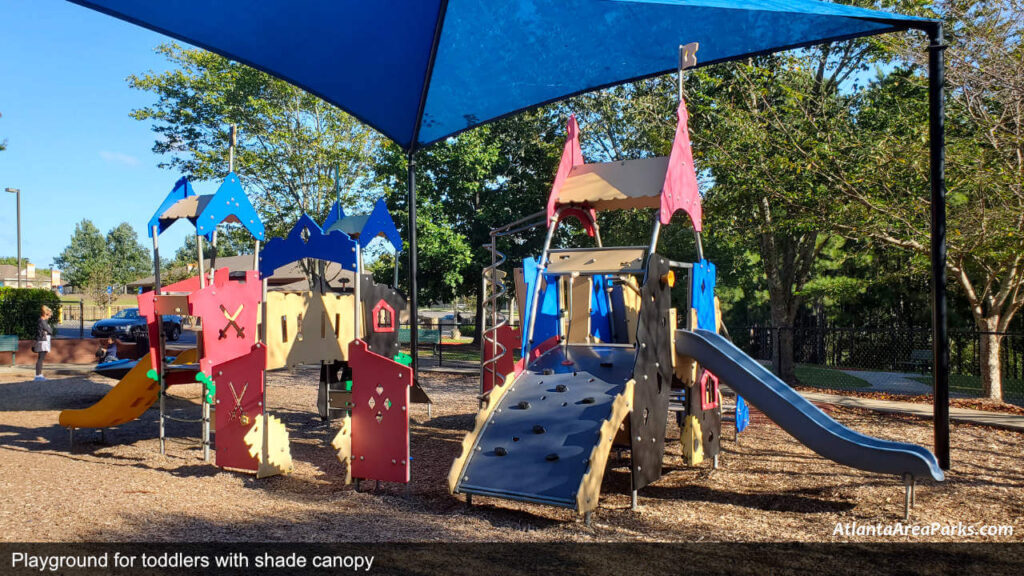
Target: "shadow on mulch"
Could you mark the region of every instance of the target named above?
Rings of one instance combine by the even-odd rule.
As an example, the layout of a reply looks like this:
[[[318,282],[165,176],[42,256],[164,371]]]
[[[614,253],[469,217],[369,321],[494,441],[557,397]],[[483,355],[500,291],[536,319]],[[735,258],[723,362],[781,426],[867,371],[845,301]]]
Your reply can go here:
[[[21,411],[46,411],[83,408],[90,406],[99,400],[111,390],[111,385],[78,377],[68,377],[66,378],[53,378],[43,381],[28,380],[28,381],[4,383],[0,384],[0,411],[6,412]]]

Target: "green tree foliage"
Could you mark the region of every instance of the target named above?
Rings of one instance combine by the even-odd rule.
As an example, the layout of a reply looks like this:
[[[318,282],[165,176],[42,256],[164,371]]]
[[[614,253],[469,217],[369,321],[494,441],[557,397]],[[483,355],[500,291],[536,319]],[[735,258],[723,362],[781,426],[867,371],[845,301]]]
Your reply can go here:
[[[981,343],[982,382],[987,397],[1001,399],[1000,332],[1005,332],[1024,303],[1024,142],[1024,43],[1024,4],[1019,0],[985,3],[956,0],[937,4],[946,22],[947,38],[947,172],[948,270],[966,302],[974,327],[983,333]],[[829,186],[844,200],[841,205],[819,210],[819,217],[830,217],[834,227],[847,235],[863,237],[917,254],[916,262],[924,264],[930,248],[930,200],[928,176],[928,146],[926,52],[920,44],[900,38],[893,42],[909,64],[878,79],[858,100],[858,126],[835,134],[841,145],[830,165],[811,163],[811,169],[828,178]]]
[[[152,273],[152,263],[150,251],[141,244],[135,231],[127,222],[118,225],[106,234],[106,249],[110,264],[110,279],[113,284],[122,286]]]
[[[108,256],[106,241],[101,231],[88,219],[84,219],[76,225],[69,244],[54,261],[55,267],[61,269],[65,283],[78,287],[86,287],[95,281],[102,281],[111,278],[111,268]]]
[[[544,109],[479,127],[419,152],[416,157],[421,296],[434,300],[450,300],[453,287],[457,296],[477,296],[476,314],[478,322],[482,311],[480,292],[482,268],[491,263],[490,251],[482,246],[490,242],[490,229],[543,209],[565,134],[557,128],[559,121],[556,115]],[[378,160],[379,180],[382,187],[390,191],[389,203],[405,237],[408,215],[406,201],[407,159],[398,148],[390,144],[383,147]],[[500,239],[499,249],[514,263],[539,250],[543,234],[533,233],[526,243]],[[428,241],[427,236],[440,231],[443,242]],[[424,250],[438,250],[435,256],[426,257]],[[406,264],[403,260],[400,265],[404,277]]]
[[[17,256],[4,256],[0,258],[0,265],[9,265],[18,266],[18,260]],[[21,260],[21,265],[24,266],[30,263],[30,259],[23,257]]]
[[[91,221],[86,219],[78,223],[68,245],[54,261],[55,267],[61,269],[65,283],[84,289],[91,299],[97,302],[106,301],[106,286],[119,287],[151,273],[150,253],[138,240],[137,235],[128,223],[122,223],[110,230],[105,237]]]
[[[321,222],[335,198],[336,184],[347,206],[364,199],[356,192],[366,185],[371,174],[369,160],[379,141],[377,134],[335,107],[283,81],[239,63],[202,50],[183,48],[175,44],[159,45],[157,52],[167,58],[171,71],[130,76],[129,86],[155,95],[155,104],[133,111],[133,118],[151,123],[159,137],[153,151],[168,158],[161,165],[200,180],[220,180],[228,171],[229,125],[238,125],[235,170],[248,190],[271,236],[283,235],[302,213],[308,213]]]

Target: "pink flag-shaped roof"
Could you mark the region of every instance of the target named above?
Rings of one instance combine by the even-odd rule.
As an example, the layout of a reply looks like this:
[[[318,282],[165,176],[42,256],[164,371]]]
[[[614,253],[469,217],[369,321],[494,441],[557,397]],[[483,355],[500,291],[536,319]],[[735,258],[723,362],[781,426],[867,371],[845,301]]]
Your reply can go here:
[[[576,119],[573,114],[569,119],[567,127],[567,136],[562,155],[547,204],[547,222],[549,227],[552,223],[551,219],[555,213],[560,190],[574,166],[584,165],[579,139],[579,127]],[[594,235],[593,225],[576,213],[568,214],[566,216],[572,215],[578,218],[590,236]],[[596,215],[593,210],[589,210],[592,221],[596,221]]]
[[[685,101],[681,101],[677,112],[678,122],[661,197],[660,220],[663,225],[667,225],[675,211],[683,210],[690,216],[694,229],[699,233],[702,229],[702,210],[688,129],[688,116]]]

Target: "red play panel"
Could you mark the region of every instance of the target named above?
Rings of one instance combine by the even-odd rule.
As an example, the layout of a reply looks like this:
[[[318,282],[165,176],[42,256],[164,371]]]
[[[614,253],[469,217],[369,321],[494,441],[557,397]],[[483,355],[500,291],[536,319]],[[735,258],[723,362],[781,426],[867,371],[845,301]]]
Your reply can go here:
[[[500,357],[496,363],[489,365],[484,377],[483,392],[491,390],[495,384],[500,384],[504,382],[506,376],[515,370],[514,352],[521,347],[521,333],[518,329],[506,324],[497,329],[497,341],[506,348],[506,353]],[[488,340],[484,345],[484,361],[489,361],[493,355],[493,347]]]
[[[216,275],[214,284],[188,295],[192,315],[202,318],[203,334],[203,356],[200,362],[201,369],[208,374],[210,367],[247,354],[256,342],[259,304],[262,290],[257,271],[247,271],[245,281],[229,281],[226,275]]]
[[[261,346],[252,346],[248,354],[221,364],[213,365],[212,376],[216,386],[215,434],[216,466],[256,471],[258,468],[257,459],[249,455],[249,450],[244,440],[245,435],[262,412],[262,401],[263,371],[266,360],[266,349]]]
[[[368,351],[366,343],[358,339],[349,344],[349,361],[353,374],[352,447],[351,474],[353,478],[391,482],[408,483],[410,478],[409,451],[409,392],[413,382],[411,369],[390,359]]]

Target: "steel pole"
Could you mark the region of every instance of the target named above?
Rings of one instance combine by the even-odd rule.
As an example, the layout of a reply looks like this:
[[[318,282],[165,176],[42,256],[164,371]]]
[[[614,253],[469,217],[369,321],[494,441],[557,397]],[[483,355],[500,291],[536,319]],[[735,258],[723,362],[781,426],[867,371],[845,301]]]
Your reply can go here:
[[[414,379],[418,377],[418,327],[417,268],[416,196],[415,171],[415,152],[410,152],[408,156],[408,209],[409,261],[410,327],[411,367]]]
[[[949,347],[947,325],[948,314],[946,288],[946,195],[945,180],[944,85],[944,45],[942,24],[938,23],[929,32],[929,115],[930,149],[931,225],[932,306],[933,334],[933,395],[934,449],[941,468],[947,471],[950,467],[949,412]]]
[[[16,192],[16,214],[17,228],[17,258],[18,262],[17,279],[17,284],[18,288],[22,288],[22,251],[21,228],[21,215],[20,192],[20,188]]]

